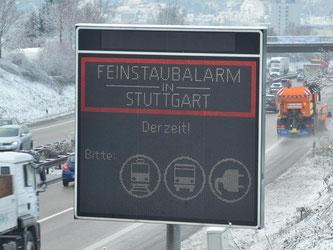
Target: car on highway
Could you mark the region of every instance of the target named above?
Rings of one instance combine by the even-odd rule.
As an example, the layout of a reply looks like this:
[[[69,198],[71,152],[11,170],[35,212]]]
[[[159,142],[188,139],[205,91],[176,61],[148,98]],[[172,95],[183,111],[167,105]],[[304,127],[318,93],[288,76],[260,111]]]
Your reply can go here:
[[[276,95],[278,91],[282,88],[283,88],[282,83],[273,83],[270,88],[269,91],[270,94]]]
[[[266,97],[266,111],[272,111],[276,113],[279,111],[279,107],[277,97],[274,95],[267,94]]]
[[[15,118],[0,118],[0,126],[8,125],[19,124],[18,120]]]
[[[33,144],[32,135],[30,131],[26,125],[20,125],[17,124],[13,125],[5,125],[0,127],[0,151],[9,151],[28,150],[33,148]]]
[[[303,73],[299,73],[297,76],[297,82],[303,81],[304,79],[304,74]]]
[[[281,83],[283,87],[292,87],[292,84],[290,80],[288,79],[283,79],[279,82]]]
[[[75,180],[75,154],[71,154],[67,159],[62,168],[62,178],[63,186],[67,187],[69,183]]]
[[[296,70],[296,74],[303,74],[304,72],[304,70],[300,68],[299,68],[297,69]]]

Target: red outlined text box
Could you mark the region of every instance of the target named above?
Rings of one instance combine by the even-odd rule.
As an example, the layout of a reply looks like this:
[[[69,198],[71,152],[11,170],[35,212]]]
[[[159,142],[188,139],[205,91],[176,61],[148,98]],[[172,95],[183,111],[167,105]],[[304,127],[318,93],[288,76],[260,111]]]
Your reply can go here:
[[[256,75],[257,61],[233,61],[211,60],[190,60],[168,59],[125,58],[111,58],[89,57],[81,57],[81,112],[98,112],[121,113],[146,114],[154,114],[177,115],[204,116],[212,116],[235,117],[249,117],[254,118],[256,114],[256,85],[257,77]],[[127,108],[96,107],[87,107],[85,101],[86,93],[85,89],[86,79],[86,62],[120,63],[145,64],[158,64],[193,65],[204,65],[227,66],[251,66],[251,112],[236,112],[214,111],[204,111],[182,110],[158,109],[149,109]]]

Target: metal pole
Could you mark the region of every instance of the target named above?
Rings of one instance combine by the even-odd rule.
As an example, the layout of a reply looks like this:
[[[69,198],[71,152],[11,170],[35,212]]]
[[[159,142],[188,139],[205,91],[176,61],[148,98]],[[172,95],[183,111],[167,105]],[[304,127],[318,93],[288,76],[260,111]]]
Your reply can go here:
[[[166,242],[167,250],[181,250],[181,229],[180,225],[167,224],[167,236],[166,234],[167,240]]]

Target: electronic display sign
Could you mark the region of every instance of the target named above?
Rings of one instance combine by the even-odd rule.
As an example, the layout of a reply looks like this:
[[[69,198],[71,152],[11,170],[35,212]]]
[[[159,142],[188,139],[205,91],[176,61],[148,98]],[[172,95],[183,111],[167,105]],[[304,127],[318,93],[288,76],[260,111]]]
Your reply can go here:
[[[263,136],[264,126],[262,103],[263,91],[262,87],[265,44],[265,29],[232,29],[212,27],[162,26],[101,26],[77,25],[77,99],[76,122],[76,206],[75,218],[96,218],[155,222],[209,224],[232,224],[236,226],[262,227],[262,202]]]

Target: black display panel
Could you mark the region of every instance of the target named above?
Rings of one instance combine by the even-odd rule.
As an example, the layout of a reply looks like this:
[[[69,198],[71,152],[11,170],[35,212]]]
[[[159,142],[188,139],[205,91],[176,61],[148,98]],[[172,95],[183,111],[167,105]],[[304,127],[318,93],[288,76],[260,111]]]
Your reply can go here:
[[[170,30],[148,31],[155,34],[155,48],[164,48],[165,54],[130,54],[113,53],[115,46],[121,51],[132,51],[126,35],[123,49],[120,42],[113,46],[112,40],[107,47],[101,46],[101,39],[86,40],[85,32],[95,32],[100,35],[102,31],[80,28],[78,44],[85,44],[78,53],[78,79],[77,142],[76,217],[81,218],[99,218],[187,223],[226,224],[230,223],[243,226],[259,226],[258,210],[260,202],[259,192],[260,187],[258,178],[260,170],[259,147],[260,130],[259,119],[260,75],[261,62],[259,56],[231,56],[220,56],[186,55],[164,47],[166,33],[170,36]],[[188,31],[176,31],[175,37],[186,40],[187,35],[199,38],[206,32]],[[136,37],[135,41],[146,41],[136,29],[131,36]],[[109,35],[120,37],[123,31],[111,29]],[[100,53],[98,47],[113,48],[109,53]],[[213,32],[222,39],[226,38],[224,32]],[[260,32],[249,34],[259,40]],[[201,44],[197,51],[205,51],[205,44]],[[137,51],[138,45],[132,41],[133,51]],[[109,30],[103,29],[103,33],[106,37]],[[243,33],[235,32],[234,39]],[[90,47],[89,54],[82,49]],[[95,54],[91,48],[97,48]],[[208,55],[213,50],[208,49]],[[234,44],[237,49],[236,39]]]
[[[106,30],[102,29],[82,29],[78,31],[81,38],[78,43],[78,50],[123,51],[133,51],[170,52],[206,53],[255,54],[260,54],[260,37],[258,33],[250,32],[236,32],[200,31],[177,31],[166,30],[162,31],[154,30],[127,30],[116,28]]]

